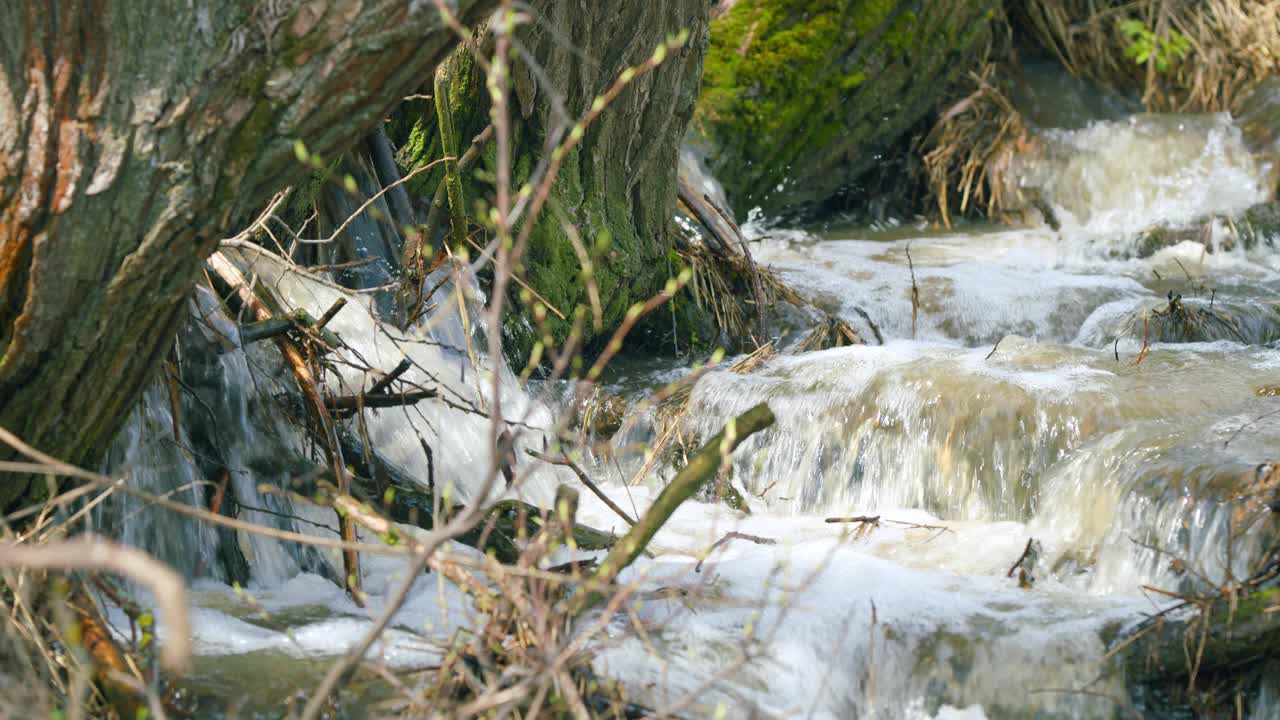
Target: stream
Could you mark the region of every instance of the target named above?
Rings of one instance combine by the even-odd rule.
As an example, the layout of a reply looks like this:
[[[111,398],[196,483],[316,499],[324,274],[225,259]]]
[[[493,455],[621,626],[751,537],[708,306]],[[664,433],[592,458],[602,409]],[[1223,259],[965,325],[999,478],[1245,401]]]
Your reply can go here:
[[[1280,255],[1269,242],[1243,243],[1227,220],[1212,222],[1198,238],[1143,252],[1138,237],[1149,227],[1229,217],[1265,200],[1269,167],[1259,167],[1228,115],[1109,118],[1044,132],[1048,151],[1022,169],[1022,181],[1043,190],[1061,228],[966,225],[944,232],[911,222],[815,231],[748,224],[754,255],[806,298],[870,336],[869,316],[886,343],[775,356],[749,374],[713,367],[693,385],[682,428],[708,438],[730,417],[766,400],[778,419],[734,454],[731,478],[752,507],[749,516],[711,502],[687,502],[653,541],[654,554],[623,573],[647,594],[634,613],[612,621],[593,661],[601,674],[623,680],[639,703],[688,717],[936,718],[1119,717],[1127,690],[1103,657],[1125,628],[1170,602],[1148,588],[1188,590],[1247,576],[1268,540],[1264,528],[1231,524],[1238,491],[1279,459]],[[236,698],[237,708],[205,705],[209,715],[272,716],[294,695],[314,688],[327,663],[359,640],[402,577],[403,559],[364,557],[368,607],[358,609],[334,582],[335,557],[267,538],[231,533],[121,500],[108,503],[99,521],[192,577],[197,664],[187,688],[196,696]],[[293,472],[277,458],[307,450],[302,435],[270,410],[288,383],[267,343],[241,348],[232,343],[187,378],[198,399],[183,401],[181,439],[216,434],[212,447],[175,443],[169,395],[156,386],[116,444],[109,470],[144,488],[195,503],[193,483],[227,474],[247,520],[304,532],[331,533],[333,515],[261,489],[285,484]],[[375,366],[390,370],[407,354],[416,364],[408,376],[447,387],[459,404],[482,404],[494,371],[499,374],[507,416],[548,428],[566,394],[561,387],[522,386],[508,367],[472,372],[456,304],[433,315],[433,326],[401,334],[374,320],[370,302],[244,250],[236,257],[317,317],[341,295],[353,301],[329,326]],[[420,478],[428,467],[419,437],[435,448],[432,473],[458,499],[473,493],[489,457],[479,451],[487,420],[438,403],[370,412],[367,434],[388,458]],[[371,655],[400,670],[430,667],[453,632],[475,622],[468,598],[428,573]],[[652,409],[635,411],[586,470],[627,511],[641,513],[676,469],[661,463],[637,484],[628,484],[659,435],[660,420]],[[626,366],[612,373],[607,389],[634,401],[689,372],[689,360]],[[183,336],[190,348],[237,335],[208,294],[192,305],[203,321]],[[521,490],[530,501],[544,502],[574,475],[545,466]],[[625,531],[616,515],[584,491],[578,519],[603,530]],[[233,588],[218,549],[228,534],[250,564],[249,580]],[[1254,704],[1253,718],[1280,718],[1280,668]],[[357,717],[381,698],[376,687],[354,685],[347,708]],[[1026,588],[1008,574],[1031,540],[1038,549]],[[334,389],[366,387],[370,380],[353,371],[331,379]],[[771,541],[733,540],[706,551],[731,530]],[[849,516],[879,516],[879,524],[824,521]],[[523,434],[520,448],[541,448],[537,431]]]

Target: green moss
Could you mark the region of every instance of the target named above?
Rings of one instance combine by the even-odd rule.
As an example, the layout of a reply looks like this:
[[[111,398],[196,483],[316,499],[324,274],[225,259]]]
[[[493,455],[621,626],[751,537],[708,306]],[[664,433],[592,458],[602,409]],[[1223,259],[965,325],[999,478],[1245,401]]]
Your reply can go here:
[[[555,312],[527,312],[529,291],[513,283],[502,325],[505,344],[511,364],[522,368],[536,343],[562,344],[571,331],[575,315],[586,317],[582,351],[589,361],[625,319],[629,308],[659,292],[667,276],[663,262],[674,205],[674,157],[693,106],[705,26],[685,50],[655,70],[641,76],[590,126],[580,144],[564,158],[547,202],[529,232],[529,241],[520,269],[523,279]],[[561,128],[565,117],[580,117],[625,68],[645,60],[647,53],[633,50],[657,39],[702,11],[700,0],[684,0],[672,8],[635,4],[636,14],[624,15],[595,3],[553,21],[556,27],[539,24],[521,28],[522,59],[513,64],[511,113],[512,183],[517,189],[525,185],[539,166],[550,132]],[[489,96],[483,74],[464,49],[451,58],[450,100],[461,153],[489,122]],[[473,210],[473,226],[489,227],[487,211],[496,194],[496,145],[492,141],[483,148],[478,162],[464,178],[464,193]],[[399,154],[406,169],[441,157],[436,118],[423,116],[412,123]],[[410,193],[428,202],[438,187],[440,172],[420,174],[407,188]],[[611,22],[628,33],[641,32],[625,55],[616,53],[615,33],[600,30]],[[590,257],[589,273],[565,228],[571,227]],[[601,322],[596,326],[589,287],[593,281],[599,290]],[[565,36],[581,37],[584,44],[567,51]],[[536,71],[522,58],[536,58]],[[583,64],[582,57],[598,58]]]
[[[906,0],[738,0],[729,12],[714,23],[695,123],[712,149],[712,169],[725,186],[739,214],[759,204],[769,211],[790,205],[821,202],[850,183],[875,163],[875,156],[921,118],[936,101],[936,92],[957,72],[985,32],[996,0],[973,0],[907,6]]]

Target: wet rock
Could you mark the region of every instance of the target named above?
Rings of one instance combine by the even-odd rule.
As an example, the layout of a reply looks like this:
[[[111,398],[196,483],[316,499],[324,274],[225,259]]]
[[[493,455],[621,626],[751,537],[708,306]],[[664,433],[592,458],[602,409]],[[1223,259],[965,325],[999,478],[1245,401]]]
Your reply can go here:
[[[1280,181],[1280,77],[1272,77],[1259,84],[1242,104],[1235,116],[1253,150],[1259,154],[1264,162],[1269,162],[1271,166],[1271,187],[1274,194]]]
[[[573,423],[574,427],[586,430],[600,439],[610,438],[620,429],[628,408],[627,400],[623,396],[603,393],[597,390],[596,393],[584,399],[576,405]]]
[[[1138,236],[1134,249],[1134,257],[1147,258],[1166,248],[1172,247],[1186,241],[1205,243],[1208,252],[1219,250],[1230,252],[1239,247],[1248,250],[1263,246],[1274,246],[1280,239],[1280,202],[1272,201],[1258,204],[1232,216],[1209,216],[1198,219],[1184,226],[1158,226],[1145,231]],[[1221,224],[1223,232],[1215,232],[1215,224]]]

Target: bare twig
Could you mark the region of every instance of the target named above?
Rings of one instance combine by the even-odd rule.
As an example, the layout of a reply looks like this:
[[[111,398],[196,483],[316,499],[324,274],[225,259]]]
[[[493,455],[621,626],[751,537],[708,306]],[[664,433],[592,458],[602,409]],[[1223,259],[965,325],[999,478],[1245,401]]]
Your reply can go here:
[[[718,548],[734,539],[746,540],[757,544],[770,545],[774,545],[778,542],[771,538],[733,531],[731,531],[710,546],[705,552],[702,557],[695,566],[695,572],[700,572],[705,560]]]
[[[629,525],[633,526],[637,523],[621,508],[608,497],[585,473],[574,461],[564,454],[559,458],[537,452],[531,449],[526,449],[526,453],[531,456],[554,465],[568,467],[576,474],[581,482],[598,498]]]
[[[38,546],[30,546],[8,543],[0,545],[0,567],[11,568],[103,571],[128,577],[147,587],[154,595],[167,625],[166,640],[161,651],[161,661],[168,671],[184,673],[190,670],[192,649],[190,620],[187,613],[184,582],[181,576],[169,567],[140,550],[90,535],[84,535],[71,540],[48,542]]]

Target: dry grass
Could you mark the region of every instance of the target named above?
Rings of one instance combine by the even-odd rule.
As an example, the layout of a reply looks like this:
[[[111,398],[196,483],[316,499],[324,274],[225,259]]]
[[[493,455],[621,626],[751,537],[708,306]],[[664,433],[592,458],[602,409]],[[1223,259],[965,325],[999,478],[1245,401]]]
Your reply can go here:
[[[697,306],[710,313],[719,329],[740,346],[756,348],[766,341],[759,337],[758,329],[754,322],[759,315],[761,301],[765,309],[779,301],[799,306],[809,306],[807,302],[768,267],[756,264],[748,257],[740,253],[719,252],[701,243],[690,243],[676,249],[676,253],[692,273],[688,287]],[[760,295],[754,295],[757,281]]]
[[[1016,179],[1011,172],[1014,159],[1037,151],[1038,144],[1021,115],[998,84],[1002,66],[988,59],[975,71],[969,72],[965,80],[972,88],[970,93],[955,103],[944,112],[926,139],[926,151],[923,160],[931,194],[936,200],[944,224],[950,229],[952,211],[963,217],[980,208],[987,217],[1005,219],[1022,204],[1017,195]]]
[[[950,228],[954,216],[982,215],[1005,223],[1020,223],[1030,208],[1042,209],[1040,199],[1019,193],[1013,171],[1014,159],[1033,157],[1041,150],[1035,134],[1008,96],[1007,84],[1016,66],[1009,39],[1016,33],[1028,34],[1074,76],[1088,78],[1117,89],[1141,92],[1144,106],[1152,112],[1201,112],[1238,111],[1257,82],[1280,73],[1280,0],[1029,0],[1012,7],[1004,24],[1007,32],[997,32],[980,65],[962,78],[957,100],[945,109],[924,142],[922,159],[927,182],[944,224]],[[1188,48],[1181,58],[1172,57],[1163,71],[1153,61],[1141,65],[1125,52],[1132,44],[1121,24],[1135,20],[1159,38],[1185,36]]]
[[[828,316],[825,321],[820,323],[813,328],[801,339],[796,348],[797,352],[807,352],[854,345],[863,345],[867,344],[857,331],[847,322],[833,316]]]
[[[1121,88],[1135,88],[1141,91],[1144,105],[1151,111],[1223,111],[1235,109],[1257,82],[1280,71],[1280,0],[1027,0],[1015,14],[1015,22],[1029,29],[1043,47],[1049,50],[1071,73]],[[1125,54],[1130,42],[1120,27],[1124,20],[1137,20],[1159,37],[1169,37],[1174,31],[1187,38],[1191,49],[1162,73],[1153,63],[1139,64]]]

